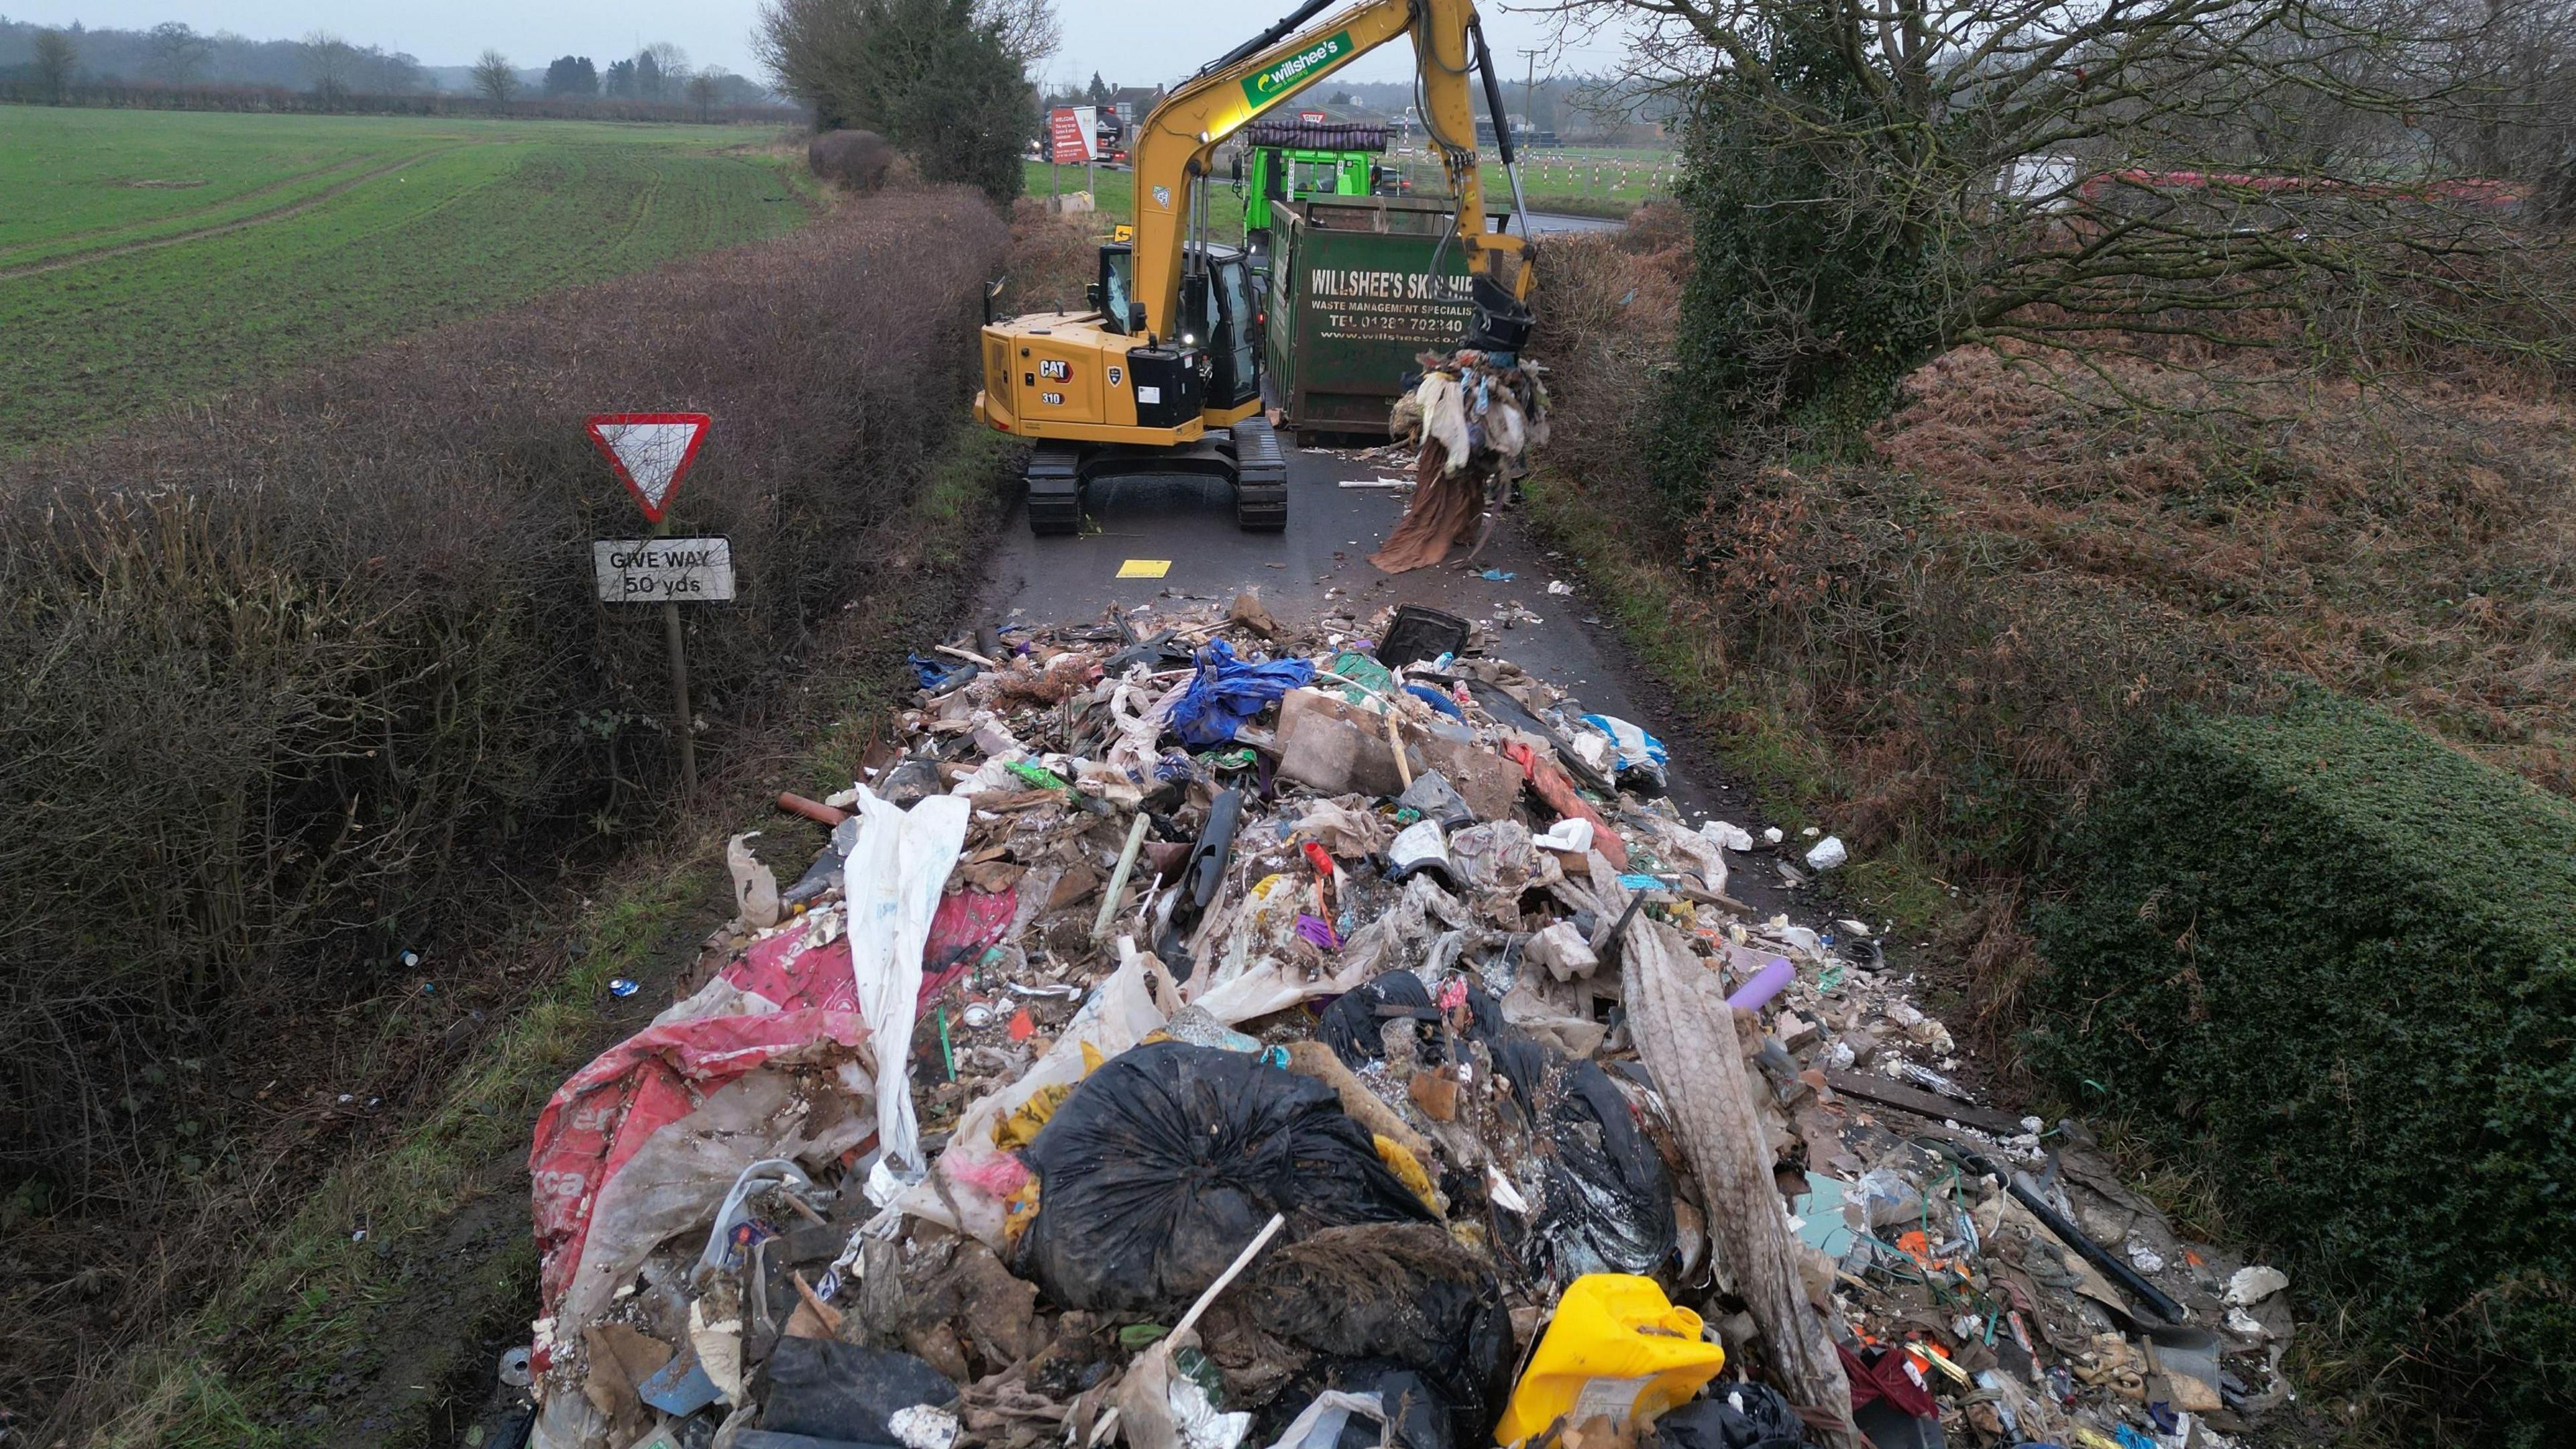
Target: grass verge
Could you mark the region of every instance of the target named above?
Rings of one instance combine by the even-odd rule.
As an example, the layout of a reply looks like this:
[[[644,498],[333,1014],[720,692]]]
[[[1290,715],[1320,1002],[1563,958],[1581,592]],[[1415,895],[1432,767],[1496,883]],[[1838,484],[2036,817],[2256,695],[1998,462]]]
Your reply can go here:
[[[1792,832],[1820,822],[1819,805],[1842,796],[1851,784],[1829,753],[1798,726],[1796,692],[1734,665],[1707,601],[1614,512],[1594,506],[1564,479],[1543,468],[1523,485],[1530,523],[1549,545],[1566,553],[1633,656],[1672,692],[1675,713],[1712,743],[1730,767],[1757,791],[1770,818]],[[1853,862],[1844,875],[1845,895],[1921,940],[1926,933],[1954,935],[1965,917],[1952,887],[1918,853],[1902,848]]]

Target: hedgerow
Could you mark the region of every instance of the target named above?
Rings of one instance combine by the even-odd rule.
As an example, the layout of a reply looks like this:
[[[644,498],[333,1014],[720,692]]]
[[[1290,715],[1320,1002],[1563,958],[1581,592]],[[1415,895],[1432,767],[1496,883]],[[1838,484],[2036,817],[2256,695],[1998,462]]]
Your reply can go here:
[[[2576,986],[2576,806],[2452,750],[2384,712],[2310,689],[2271,716],[2192,717],[2158,733],[2089,812],[2068,852],[2067,894],[2034,918],[2043,958],[2027,1059],[2077,1096],[2125,1115],[2169,1151],[2209,1162],[2236,1218],[2270,1241],[2308,1293],[2349,1310],[2390,1361],[2426,1374],[2428,1408],[2467,1442],[2549,1442],[2576,1408]]]
[[[340,1039],[330,1013],[404,978],[410,991],[566,871],[651,828],[674,803],[670,695],[658,616],[595,601],[589,540],[640,534],[644,524],[581,432],[586,414],[662,407],[710,411],[716,425],[672,511],[676,532],[731,537],[742,596],[687,614],[695,706],[718,769],[727,727],[752,715],[845,602],[908,578],[919,550],[899,520],[967,402],[980,286],[1001,267],[1005,224],[980,197],[951,188],[870,197],[799,233],[426,334],[267,391],[156,419],[124,435],[28,456],[0,475],[0,704],[0,917],[9,927],[0,1026],[12,1048],[0,1085],[0,1225],[95,1201],[138,1212],[251,1169],[234,1155],[253,1128],[364,1109],[273,1098],[260,1083],[272,1063],[309,1083]],[[399,1034],[367,1051],[413,1050]]]

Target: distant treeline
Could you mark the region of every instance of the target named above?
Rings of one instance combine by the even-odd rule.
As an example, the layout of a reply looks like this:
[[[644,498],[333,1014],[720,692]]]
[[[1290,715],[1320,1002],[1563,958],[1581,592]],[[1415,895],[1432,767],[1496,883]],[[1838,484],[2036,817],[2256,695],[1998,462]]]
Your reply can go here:
[[[781,119],[792,113],[764,86],[717,66],[693,67],[680,47],[659,41],[601,67],[584,56],[564,55],[541,67],[523,70],[492,50],[471,66],[432,66],[410,55],[316,31],[298,40],[255,40],[229,32],[201,33],[178,21],[143,30],[41,26],[0,16],[0,101],[169,109],[448,114],[440,95],[481,97],[513,115],[646,120]]]
[[[808,117],[802,108],[781,104],[699,106],[684,102],[532,94],[497,105],[478,95],[435,91],[377,94],[245,85],[175,85],[111,80],[75,82],[56,91],[40,80],[0,78],[0,104],[55,104],[80,107],[271,113],[421,116],[501,116],[519,119],[582,119],[610,121],[804,125]]]
[[[202,84],[230,87],[347,90],[381,95],[428,88],[435,83],[423,63],[409,54],[354,44],[320,32],[304,40],[256,40],[229,32],[201,33],[180,22],[171,22],[146,30],[83,27],[76,23],[60,30],[73,43],[75,83],[150,81],[178,87]],[[38,56],[37,37],[50,27],[0,17],[0,78],[32,79]]]

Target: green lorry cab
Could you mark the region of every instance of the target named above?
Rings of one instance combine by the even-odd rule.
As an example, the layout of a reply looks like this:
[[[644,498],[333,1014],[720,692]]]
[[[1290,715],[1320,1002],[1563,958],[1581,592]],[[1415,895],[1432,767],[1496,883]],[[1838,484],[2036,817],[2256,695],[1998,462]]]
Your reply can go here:
[[[1327,196],[1369,196],[1379,189],[1381,158],[1388,150],[1393,128],[1374,124],[1295,120],[1257,120],[1245,129],[1236,165],[1245,200],[1246,245],[1257,271],[1265,270],[1275,224],[1274,204]]]

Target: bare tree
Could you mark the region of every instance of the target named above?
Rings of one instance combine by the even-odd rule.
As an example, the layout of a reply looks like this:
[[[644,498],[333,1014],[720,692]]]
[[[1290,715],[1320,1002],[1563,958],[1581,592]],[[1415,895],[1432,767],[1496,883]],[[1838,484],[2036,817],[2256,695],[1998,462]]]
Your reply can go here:
[[[519,86],[518,78],[508,58],[496,49],[487,48],[480,55],[471,70],[471,77],[476,89],[496,110],[506,106]]]
[[[423,88],[424,72],[416,58],[406,53],[396,52],[389,53],[372,45],[357,51],[351,70],[352,85],[371,94],[390,95],[412,92]]]
[[[2554,223],[2576,220],[2576,0],[2432,0],[2468,38],[2448,60],[2458,85],[2476,100],[2466,114],[2426,118],[2427,134],[2453,164],[2476,175],[2507,178],[2530,187],[2535,214]]]
[[[155,25],[149,33],[150,56],[148,69],[153,78],[174,86],[187,85],[210,56],[211,43],[183,22],[172,21]]]
[[[692,74],[684,88],[687,99],[696,110],[701,123],[710,120],[722,94],[721,72],[711,70]]]
[[[77,66],[77,49],[70,35],[58,28],[38,31],[34,38],[33,69],[34,78],[50,103],[62,105]]]
[[[360,59],[358,48],[329,31],[316,30],[306,36],[297,45],[313,91],[328,104],[336,104],[351,93],[353,76]]]
[[[657,100],[669,99],[681,94],[690,72],[689,59],[684,49],[670,42],[662,41],[645,45],[636,56],[639,84],[646,99]]]
[[[754,39],[755,52],[785,91],[812,106],[818,129],[863,128],[880,133],[911,158],[924,176],[973,183],[1005,203],[1020,191],[1022,135],[1035,104],[1035,89],[998,27],[982,16],[974,0],[767,0]]]
[[[2467,14],[2376,0],[1563,0],[1552,8],[1570,27],[1624,27],[1633,43],[1626,93],[1681,106],[1704,239],[1698,316],[1720,320],[1701,359],[1732,411],[1779,416],[1825,404],[1841,422],[1866,419],[1900,375],[1945,345],[2008,338],[2085,360],[2142,338],[2273,344],[2293,318],[2313,337],[2365,348],[2480,332],[2514,350],[2563,360],[2569,330],[2563,297],[2516,291],[2535,275],[2512,264],[2531,242],[2513,233],[2509,194],[2469,183],[2427,138],[2431,127],[2493,124],[2503,112],[2462,67],[2509,3],[2451,0]]]
[[[1055,54],[1061,46],[1061,26],[1051,0],[976,0],[975,20],[994,29],[1005,51],[1034,75],[1040,63]]]

